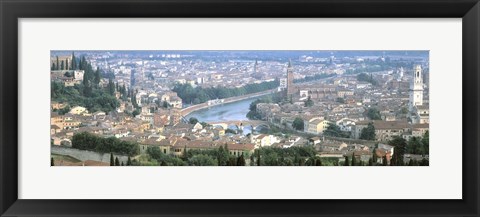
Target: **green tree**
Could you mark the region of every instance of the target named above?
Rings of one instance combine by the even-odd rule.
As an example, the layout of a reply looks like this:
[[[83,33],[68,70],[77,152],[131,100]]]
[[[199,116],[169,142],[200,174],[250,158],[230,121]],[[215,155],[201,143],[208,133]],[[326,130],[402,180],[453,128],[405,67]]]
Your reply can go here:
[[[132,164],[132,162],[130,156],[128,156],[127,163],[126,165],[129,166],[133,165]]]
[[[200,154],[199,155],[195,155],[192,157],[188,159],[188,164],[192,166],[214,166],[218,165],[216,160],[212,157],[208,155]]]
[[[115,95],[115,86],[113,82],[112,78],[109,78],[108,89],[110,95],[113,96]]]
[[[115,166],[120,166],[120,163],[118,157],[115,157]]]
[[[184,147],[183,156],[184,157],[182,157],[184,161],[188,161],[188,151],[186,145]]]
[[[406,153],[414,154],[418,154],[423,155],[425,151],[424,152],[424,147],[420,139],[416,137],[411,137],[407,144],[406,149]]]
[[[238,157],[237,162],[237,166],[245,166],[246,164],[243,153],[242,154],[242,155]]]
[[[334,137],[348,138],[350,137],[348,133],[341,130],[339,126],[333,123],[329,123],[327,128],[324,132],[324,135]]]
[[[113,153],[111,153],[110,156],[110,166],[115,166],[115,163]]]
[[[429,131],[427,130],[422,138],[421,143],[422,141],[423,146],[424,154],[429,154]]]
[[[76,58],[74,54],[74,52],[72,52],[72,59],[71,66],[72,70],[76,70],[77,68]]]
[[[123,160],[121,163],[121,166],[124,166]]]
[[[352,157],[351,166],[356,166],[356,159],[354,155],[354,153],[352,153]]]
[[[100,82],[101,78],[101,75],[99,67],[98,66],[95,72],[94,80],[94,84],[98,86]],[[110,83],[110,80],[109,81]]]
[[[315,162],[315,166],[322,166],[322,163],[320,158],[318,159],[316,159]]]
[[[368,162],[368,166],[373,166],[373,160],[371,157]]]
[[[218,149],[217,155],[218,165],[221,166],[226,166],[228,164],[229,158],[229,154],[228,149],[225,149],[224,146],[219,145],[221,146]]]
[[[393,139],[388,142],[388,144],[394,146],[394,153],[392,157],[391,162],[390,164],[394,166],[404,166],[403,157],[406,151],[406,145],[407,147],[406,140],[401,137],[397,136],[396,135]]]
[[[261,157],[260,150],[257,150],[257,161],[256,159],[257,163],[257,166],[261,166]]]
[[[56,70],[59,70],[60,68],[60,64],[58,56],[56,56]]]
[[[69,64],[68,59],[66,59],[65,68],[67,70],[69,70]]]
[[[367,111],[367,117],[371,120],[381,120],[381,116],[379,111],[377,110],[379,109],[373,108],[369,108]]]
[[[363,81],[371,83],[373,85],[378,85],[378,82],[374,79],[373,78],[373,77],[370,73],[370,76],[365,73],[360,73],[362,74],[357,75],[357,80],[359,81]],[[371,70],[374,71],[376,70]]]
[[[52,156],[51,158],[51,166],[55,166],[54,162],[54,158]]]
[[[293,122],[292,125],[292,126],[295,130],[302,131],[304,130],[304,123],[303,119],[302,119],[298,117],[296,117]]]
[[[310,96],[308,96],[308,97],[304,104],[305,104],[305,107],[310,107],[314,105],[314,103]]]
[[[369,123],[367,127],[363,128],[361,131],[360,139],[367,140],[375,140],[376,135],[375,134],[375,129],[373,123]]]
[[[190,117],[189,120],[190,125],[191,124],[195,124],[199,122],[197,118],[193,117]]]
[[[345,158],[344,166],[349,166],[349,161],[350,163],[349,159],[348,155],[347,157],[346,155]]]

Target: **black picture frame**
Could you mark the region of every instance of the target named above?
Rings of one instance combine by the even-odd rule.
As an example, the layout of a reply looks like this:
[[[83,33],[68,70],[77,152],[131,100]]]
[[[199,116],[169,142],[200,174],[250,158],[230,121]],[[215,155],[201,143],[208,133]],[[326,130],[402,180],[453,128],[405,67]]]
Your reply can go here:
[[[1,67],[0,80],[0,183],[0,211],[3,216],[478,216],[479,174],[478,124],[479,112],[478,104],[479,90],[479,24],[480,6],[477,0],[282,0],[146,0],[138,1],[132,0],[102,1],[84,0],[0,0],[1,27],[0,62]],[[216,18],[237,17],[273,18],[280,17],[357,17],[380,18],[398,17],[415,18],[462,18],[463,62],[462,82],[463,102],[463,145],[463,200],[457,200],[24,200],[18,199],[18,149],[18,99],[18,18],[65,18],[107,18],[162,17],[212,17]]]

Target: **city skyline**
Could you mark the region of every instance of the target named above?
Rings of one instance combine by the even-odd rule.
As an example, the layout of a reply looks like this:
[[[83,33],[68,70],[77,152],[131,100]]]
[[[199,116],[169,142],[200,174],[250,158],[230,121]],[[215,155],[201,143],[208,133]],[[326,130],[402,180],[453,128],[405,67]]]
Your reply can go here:
[[[428,166],[429,92],[429,51],[265,51],[52,51],[50,56],[52,90],[51,117],[52,154],[51,165],[79,166],[83,165],[174,166],[344,166],[379,166],[383,165],[412,166]]]

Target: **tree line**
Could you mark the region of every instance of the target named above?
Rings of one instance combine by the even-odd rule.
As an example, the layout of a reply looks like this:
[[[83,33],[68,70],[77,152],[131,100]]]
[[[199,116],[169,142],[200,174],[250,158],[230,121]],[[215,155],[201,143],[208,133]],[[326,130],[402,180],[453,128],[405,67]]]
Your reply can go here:
[[[379,84],[378,83],[373,77],[370,73],[370,75],[365,74],[367,73],[362,73],[357,75],[357,79],[358,81],[362,81],[370,83],[375,86]]]
[[[191,104],[198,104],[203,103],[209,100],[216,99],[221,99],[249,94],[260,92],[268,90],[273,89],[279,86],[279,80],[277,79],[272,81],[255,84],[248,84],[242,87],[231,88],[225,87],[213,87],[205,88],[198,86],[194,87],[190,84],[185,84],[175,83],[173,90],[182,99],[184,103]]]
[[[97,136],[87,132],[81,132],[83,133],[78,133],[73,136],[72,141],[72,147],[77,149],[94,151],[102,153],[114,153],[123,155],[134,156],[139,154],[140,150],[138,143],[134,142],[130,142],[119,140],[118,138],[112,137],[105,138]]]
[[[153,162],[153,165],[168,166],[246,166],[245,159],[247,154],[243,154],[239,156],[234,156],[229,153],[228,145],[226,144],[217,148],[209,149],[192,149],[188,150],[185,146],[183,152],[183,156],[177,157],[163,153],[160,148],[155,146],[147,148],[147,154],[151,157],[150,161]]]

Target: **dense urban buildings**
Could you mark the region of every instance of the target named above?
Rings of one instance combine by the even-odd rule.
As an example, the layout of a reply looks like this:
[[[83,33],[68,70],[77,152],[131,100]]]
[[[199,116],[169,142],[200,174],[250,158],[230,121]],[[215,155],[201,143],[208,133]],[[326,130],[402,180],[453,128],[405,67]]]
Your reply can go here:
[[[429,162],[429,51],[51,51],[51,164],[57,166],[301,166],[427,166]]]

